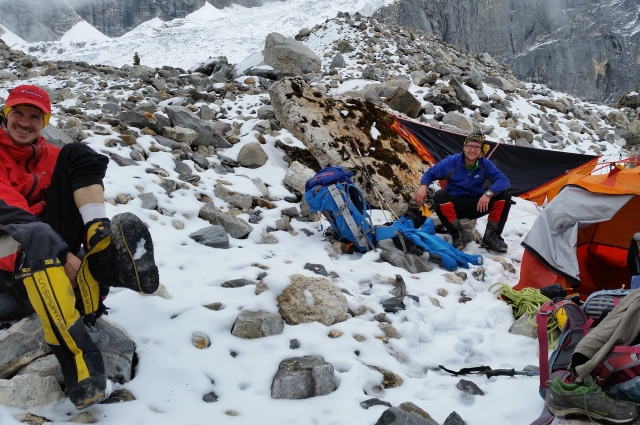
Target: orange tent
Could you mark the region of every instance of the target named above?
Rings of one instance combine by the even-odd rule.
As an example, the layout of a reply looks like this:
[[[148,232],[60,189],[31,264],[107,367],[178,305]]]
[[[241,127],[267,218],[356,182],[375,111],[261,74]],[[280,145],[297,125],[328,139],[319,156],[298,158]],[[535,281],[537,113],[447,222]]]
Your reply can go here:
[[[613,165],[609,174],[592,174],[592,168],[573,172],[539,189],[528,194],[528,198],[540,205],[546,200],[550,201],[536,221],[522,243],[525,248],[520,275],[520,280],[514,289],[520,290],[526,287],[540,288],[557,282],[576,291],[583,297],[599,289],[620,289],[623,285],[628,288],[631,279],[627,266],[627,254],[631,239],[635,233],[640,232],[640,167],[628,169]],[[637,164],[639,157],[625,160],[626,165]]]

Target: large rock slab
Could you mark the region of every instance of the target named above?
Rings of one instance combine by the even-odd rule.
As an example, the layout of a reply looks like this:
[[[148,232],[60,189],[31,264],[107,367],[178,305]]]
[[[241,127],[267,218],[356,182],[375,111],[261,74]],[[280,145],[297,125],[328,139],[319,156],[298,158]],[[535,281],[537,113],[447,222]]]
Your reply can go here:
[[[193,130],[197,133],[197,137],[190,143],[196,147],[200,145],[205,146],[211,145],[217,148],[228,148],[233,145],[223,137],[216,133],[213,128],[204,121],[200,119],[197,115],[186,108],[181,106],[167,106],[165,110],[171,122],[174,127],[183,127]]]
[[[231,332],[236,337],[247,339],[253,339],[282,334],[284,327],[284,322],[278,314],[261,311],[256,312],[243,310],[236,319]]]
[[[347,300],[339,288],[327,279],[318,277],[309,277],[298,274],[291,276],[291,283],[278,298],[279,312],[287,324],[294,325],[316,321],[329,326],[344,320],[348,311]]]
[[[221,183],[219,183],[214,186],[214,192],[215,196],[223,200],[232,206],[245,210],[252,207],[253,200],[252,196],[248,195],[241,194],[233,191],[228,187]]]
[[[94,328],[89,330],[89,334],[100,350],[105,364],[105,371],[107,376],[113,381],[122,384],[130,381],[133,376],[133,360],[136,348],[136,344],[123,330],[100,317],[96,322]]]
[[[208,221],[212,224],[222,226],[227,233],[232,237],[238,239],[244,238],[251,232],[252,228],[246,221],[223,212],[212,203],[209,203],[202,207],[199,213],[199,217]]]
[[[421,103],[407,90],[401,87],[398,87],[390,93],[385,102],[390,108],[402,113],[403,113],[412,118],[418,117],[421,109]]]
[[[354,156],[359,164],[358,154],[354,149],[354,141],[358,144],[360,152],[364,156],[362,160],[370,172],[372,180],[387,205],[400,215],[406,211],[419,182],[421,176],[426,168],[422,160],[397,133],[389,127],[395,121],[384,109],[364,100],[351,98],[344,100],[327,97],[310,87],[300,78],[286,78],[271,87],[270,94],[276,117],[280,121],[281,125],[302,141],[322,166],[337,165],[350,169],[354,168],[354,163],[350,159],[344,160],[341,153],[343,147]],[[362,172],[357,171],[352,180],[364,191],[366,199],[373,207],[379,208],[380,204]]]
[[[20,321],[4,332],[0,337],[0,379],[7,379],[14,375],[20,369],[33,361],[52,352],[44,340],[44,334],[38,317],[34,314]]]
[[[316,54],[303,44],[290,37],[285,37],[280,34],[274,32],[267,35],[265,43],[264,56],[264,63],[280,71],[287,76],[302,75],[313,72],[319,71],[321,67],[321,60]]]
[[[275,399],[302,399],[330,394],[336,389],[333,366],[327,362],[320,356],[311,356],[298,357],[286,359],[281,362],[272,384],[271,397]]]
[[[30,409],[51,404],[57,402],[65,397],[55,377],[51,376],[43,377],[36,375],[23,375],[16,376],[9,380],[0,379],[0,405],[25,409]]]

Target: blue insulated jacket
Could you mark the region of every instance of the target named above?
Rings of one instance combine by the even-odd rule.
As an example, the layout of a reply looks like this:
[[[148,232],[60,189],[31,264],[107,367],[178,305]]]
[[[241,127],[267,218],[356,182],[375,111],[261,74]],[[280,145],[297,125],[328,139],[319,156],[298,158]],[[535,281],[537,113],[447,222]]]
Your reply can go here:
[[[507,189],[510,185],[508,178],[489,160],[483,157],[478,158],[478,166],[474,171],[469,171],[465,166],[463,153],[459,153],[447,157],[426,171],[420,180],[420,184],[430,185],[434,180],[447,180],[446,191],[452,196],[481,196],[486,189],[491,189],[496,195]],[[485,188],[485,181],[489,179],[492,183],[490,187]]]

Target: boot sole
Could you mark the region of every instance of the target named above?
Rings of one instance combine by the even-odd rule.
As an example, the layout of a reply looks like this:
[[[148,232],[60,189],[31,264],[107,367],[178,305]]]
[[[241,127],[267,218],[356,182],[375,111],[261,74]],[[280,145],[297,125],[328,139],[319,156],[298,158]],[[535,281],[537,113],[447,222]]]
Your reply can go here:
[[[111,241],[114,251],[119,283],[124,287],[147,294],[152,294],[159,288],[159,276],[157,267],[154,260],[153,247],[151,236],[145,224],[136,216],[130,213],[124,213],[114,216],[111,222]]]
[[[84,403],[75,406],[77,410],[82,410],[86,408],[95,404],[97,404],[107,399],[105,393],[100,393],[84,401]]]
[[[603,423],[615,425],[624,424],[630,424],[635,422],[639,417],[628,419],[614,419],[602,416],[595,412],[590,412],[587,414],[583,409],[577,408],[558,408],[547,402],[547,408],[555,417],[568,419],[575,418],[586,418],[590,417]]]

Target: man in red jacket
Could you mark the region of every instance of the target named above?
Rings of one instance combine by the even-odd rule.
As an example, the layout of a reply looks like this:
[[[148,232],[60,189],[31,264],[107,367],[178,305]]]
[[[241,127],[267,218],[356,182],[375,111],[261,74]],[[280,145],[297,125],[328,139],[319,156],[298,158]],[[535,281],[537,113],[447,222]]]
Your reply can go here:
[[[153,293],[159,285],[158,271],[154,261],[152,239],[146,227],[134,214],[118,214],[110,220],[106,218],[102,183],[109,159],[81,143],[69,144],[60,149],[48,143],[39,133],[51,118],[51,103],[46,91],[37,86],[21,85],[11,90],[0,117],[0,268],[3,272],[0,281],[0,307],[17,307],[11,314],[26,307],[33,308],[41,321],[46,341],[61,364],[67,393],[76,407],[82,409],[106,398],[106,377],[102,355],[85,328],[85,322],[91,325],[104,310],[102,300],[110,286],[125,287],[145,293]],[[79,259],[82,246],[85,254]],[[26,298],[30,303],[19,302]]]

